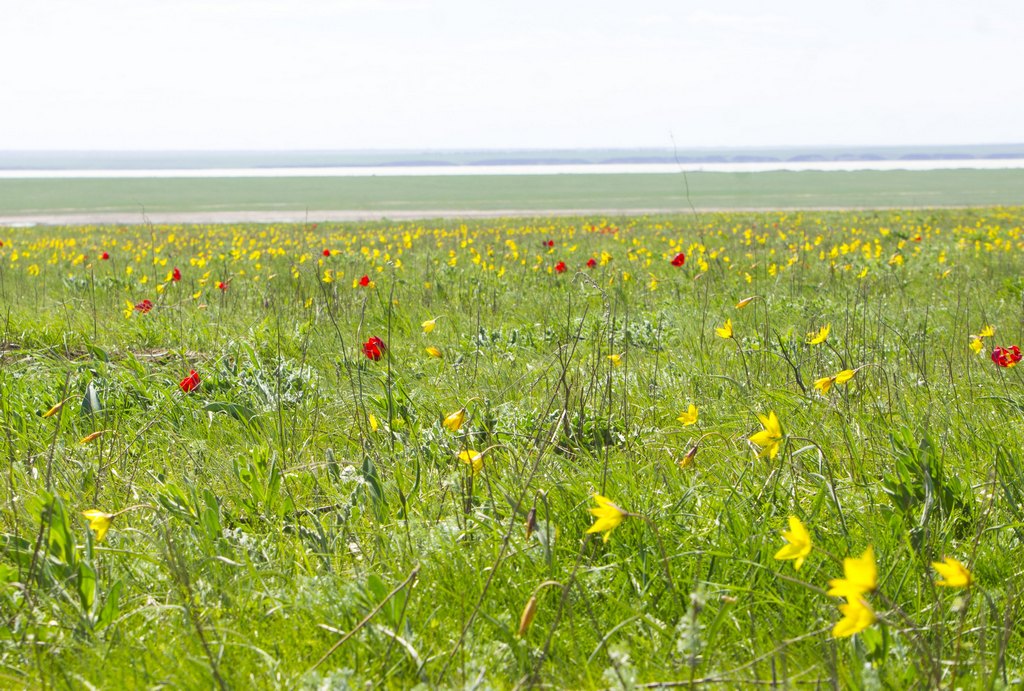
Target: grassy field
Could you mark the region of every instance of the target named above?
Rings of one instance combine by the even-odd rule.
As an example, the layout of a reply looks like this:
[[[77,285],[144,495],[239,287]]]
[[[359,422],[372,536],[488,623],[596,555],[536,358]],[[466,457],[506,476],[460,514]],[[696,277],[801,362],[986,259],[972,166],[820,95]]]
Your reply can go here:
[[[12,688],[497,688],[822,687],[833,688],[1006,688],[1024,675],[1020,596],[1024,529],[1024,380],[1013,349],[1024,340],[1024,208],[968,210],[735,213],[648,217],[342,224],[0,228],[0,485],[0,685]],[[160,196],[170,206],[184,185],[198,196],[208,182],[175,181]],[[691,185],[710,195],[711,178],[691,176]],[[244,181],[245,194],[280,181]],[[79,204],[88,201],[88,183],[74,183]],[[528,189],[504,193],[522,205]]]
[[[435,177],[211,179],[104,179],[0,180],[0,216],[64,213],[141,212],[360,210],[372,211],[630,209],[689,210],[691,204],[700,209],[759,209],[782,208],[972,206],[1024,204],[1024,170],[957,170],[953,171],[715,173],[665,174]]]

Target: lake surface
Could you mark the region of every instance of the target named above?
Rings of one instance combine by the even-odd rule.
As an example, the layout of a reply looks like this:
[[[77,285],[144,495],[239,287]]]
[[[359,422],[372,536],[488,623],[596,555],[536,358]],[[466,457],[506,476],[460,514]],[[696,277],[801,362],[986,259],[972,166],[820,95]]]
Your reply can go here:
[[[557,175],[648,174],[677,174],[684,172],[750,173],[776,171],[916,171],[968,169],[973,170],[1024,169],[1024,158],[985,159],[874,160],[860,161],[800,161],[685,163],[550,164],[369,166],[323,167],[263,167],[172,169],[100,169],[0,170],[0,179],[226,178],[374,177]]]

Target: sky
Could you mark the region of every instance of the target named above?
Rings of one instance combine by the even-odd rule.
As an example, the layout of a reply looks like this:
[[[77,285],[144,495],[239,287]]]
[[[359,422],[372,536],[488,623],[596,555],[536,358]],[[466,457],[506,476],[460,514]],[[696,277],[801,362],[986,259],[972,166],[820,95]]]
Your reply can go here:
[[[865,0],[859,2],[730,0],[516,0],[0,0],[0,150],[267,149],[450,149],[714,147],[1024,143],[1024,3],[1014,0],[974,2]]]

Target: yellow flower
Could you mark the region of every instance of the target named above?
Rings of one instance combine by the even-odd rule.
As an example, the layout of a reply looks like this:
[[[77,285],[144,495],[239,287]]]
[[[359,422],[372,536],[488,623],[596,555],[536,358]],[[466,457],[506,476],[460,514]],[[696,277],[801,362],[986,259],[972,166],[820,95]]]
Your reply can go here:
[[[457,432],[463,424],[465,418],[466,410],[464,407],[444,417],[443,426],[453,432]]]
[[[843,562],[844,572],[844,578],[830,580],[827,594],[831,596],[845,597],[851,600],[858,598],[862,595],[875,589],[877,585],[877,570],[872,546],[869,546],[863,555],[859,558],[846,557]]]
[[[438,348],[434,346],[428,346],[424,351],[430,356],[436,358],[442,358],[443,356],[442,351]]]
[[[678,461],[678,464],[680,468],[684,469],[690,466],[693,462],[699,447],[699,441],[685,454],[683,458]]]
[[[875,620],[874,612],[868,603],[862,599],[857,597],[850,599],[847,603],[838,605],[843,617],[835,626],[832,631],[832,637],[837,638],[848,637],[860,632],[869,627]]]
[[[436,324],[436,318],[424,321],[421,325],[423,332],[428,334],[432,332],[435,328]]]
[[[698,409],[694,404],[690,404],[687,410],[680,415],[677,420],[686,426],[694,425],[698,420]]]
[[[824,377],[815,381],[813,387],[818,390],[823,394],[827,394],[829,390],[835,381],[835,377]]]
[[[751,436],[749,441],[761,447],[761,456],[768,454],[772,460],[778,455],[779,450],[783,437],[783,432],[779,421],[774,411],[771,411],[767,417],[758,414],[758,417],[763,427],[763,430]]]
[[[629,514],[604,496],[593,494],[594,501],[598,504],[598,508],[593,508],[589,509],[590,513],[598,518],[593,524],[585,533],[604,533],[603,541],[607,542],[613,529],[619,526],[622,522]]]
[[[981,339],[976,337],[971,341],[970,346],[971,350],[976,354],[980,354],[984,346],[984,345]]]
[[[836,384],[841,385],[848,383],[856,374],[857,370],[845,369],[836,374],[834,378]]]
[[[816,332],[809,333],[807,337],[807,343],[811,345],[818,345],[823,343],[827,340],[830,330],[830,324],[827,324],[822,327]]]
[[[379,430],[379,425],[378,421],[374,415],[370,413],[369,418],[369,423],[372,431],[375,432]]]
[[[994,336],[994,327],[990,325],[986,325],[981,331],[978,338],[988,338]]]
[[[531,595],[521,614],[519,626],[517,633],[517,637],[522,638],[527,632],[536,614],[538,601],[536,595]]]
[[[749,305],[752,301],[756,299],[756,296],[752,296],[740,300],[735,306],[736,309],[742,309]]]
[[[105,433],[108,430],[101,430],[89,434],[84,437],[80,440],[80,444],[86,444],[96,439]]]
[[[731,319],[727,319],[723,326],[719,327],[716,327],[715,332],[718,336],[724,339],[729,339],[734,337],[733,328],[731,323]]]
[[[82,512],[82,515],[88,519],[89,523],[89,528],[95,531],[97,542],[101,542],[108,530],[115,515],[100,511],[96,509],[91,509]]]
[[[782,537],[788,542],[773,556],[777,560],[795,560],[794,567],[799,570],[812,549],[811,539],[808,531],[799,519],[795,516],[788,516],[790,531],[782,531]]]
[[[935,585],[946,587],[969,587],[973,581],[972,573],[959,561],[951,557],[946,557],[942,562],[933,562],[932,566],[942,578],[942,580],[937,581]]]
[[[606,356],[613,366],[619,366],[622,361],[622,354],[613,354]]]
[[[474,475],[482,469],[483,463],[482,453],[474,450],[466,450],[459,453],[458,456],[459,460],[471,466]]]
[[[42,416],[42,418],[48,418],[54,415],[60,411],[65,403],[71,399],[65,399],[64,401],[60,401],[52,407],[45,413]]]

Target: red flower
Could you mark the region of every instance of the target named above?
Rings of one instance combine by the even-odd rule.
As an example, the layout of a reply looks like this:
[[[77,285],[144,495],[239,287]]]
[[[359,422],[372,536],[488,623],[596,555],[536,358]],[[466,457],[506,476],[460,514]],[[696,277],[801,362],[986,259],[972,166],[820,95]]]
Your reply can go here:
[[[323,249],[322,254],[325,257],[330,257],[331,253],[332,252],[328,249],[327,248]]]
[[[179,386],[184,393],[189,393],[195,390],[200,385],[200,378],[198,374],[195,370],[190,370],[190,374],[180,382]]]
[[[566,265],[564,261],[560,261],[555,265],[554,270],[558,273],[564,273],[567,269]]]
[[[359,286],[363,287],[367,287],[370,285],[371,281],[368,275],[365,275],[360,278],[358,282]]]
[[[368,339],[368,341],[363,344],[362,348],[365,355],[368,358],[375,361],[380,360],[387,350],[385,343],[379,337],[373,336]]]
[[[586,266],[589,268],[593,268],[597,266],[597,262],[595,258],[591,258],[586,262]]]
[[[182,276],[180,271],[176,266],[172,272],[172,281],[176,282],[180,281]]]
[[[680,267],[684,265],[686,258],[684,253],[680,252],[670,261],[673,266]]]
[[[991,354],[991,358],[994,363],[1001,367],[1007,368],[1012,367],[1021,361],[1022,355],[1019,346],[1015,345],[1008,348],[1000,347],[996,347]]]
[[[555,243],[554,242],[553,240],[549,240],[545,243],[544,244],[549,248],[553,248]]]
[[[110,256],[108,252],[104,251],[100,256],[101,260],[109,260]]]
[[[228,288],[228,283],[221,281],[217,281],[216,284],[216,288],[217,288],[223,292],[226,292]]]
[[[143,313],[147,313],[153,308],[152,302],[148,299],[144,299],[139,303],[135,304],[134,308],[138,311]]]

